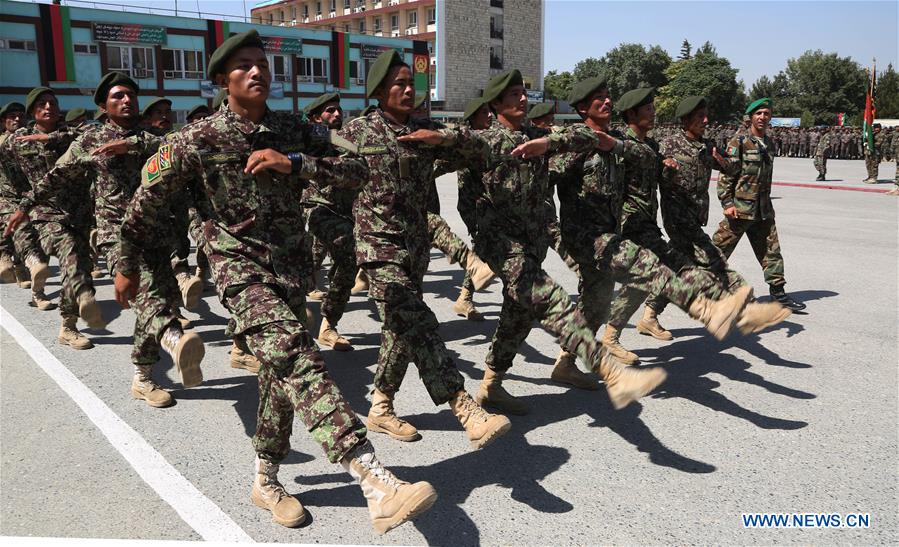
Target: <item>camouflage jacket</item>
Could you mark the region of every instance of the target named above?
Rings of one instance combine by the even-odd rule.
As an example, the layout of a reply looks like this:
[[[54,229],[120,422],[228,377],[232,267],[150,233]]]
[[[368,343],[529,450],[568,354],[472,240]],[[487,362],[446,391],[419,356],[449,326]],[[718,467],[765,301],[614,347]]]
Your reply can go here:
[[[623,155],[640,154],[640,147],[633,141],[623,139],[623,134],[615,130],[609,130],[610,135],[621,140],[621,150],[604,152],[594,149],[585,151],[558,153],[553,155],[550,162],[551,179],[557,190],[560,204],[560,223],[563,240],[567,248],[576,255],[593,255],[595,242],[601,234],[617,233],[624,193]],[[593,132],[586,124],[574,124],[568,129],[573,132]]]
[[[736,209],[737,218],[742,219],[754,220],[774,218],[774,211],[771,199],[771,188],[773,169],[773,154],[771,150],[772,143],[768,137],[759,138],[747,135],[734,137],[728,144],[725,159],[729,166],[719,178],[717,188],[718,197],[724,210],[733,205]]]
[[[225,105],[213,115],[184,127],[168,139],[143,167],[141,184],[131,201],[121,229],[120,271],[128,275],[137,271],[136,259],[141,248],[152,247],[159,223],[168,221],[161,213],[170,200],[178,199],[179,191],[189,191],[197,210],[210,253],[209,260],[220,297],[224,299],[229,287],[258,283],[281,286],[294,293],[304,288],[307,266],[303,262],[304,221],[300,199],[307,180],[316,179],[320,184],[355,185],[365,178],[364,164],[351,156],[336,158],[336,151],[330,146],[326,127],[303,122],[301,116],[268,110],[258,124],[232,113]],[[254,175],[243,172],[252,151],[270,148],[285,153],[302,152],[299,164],[289,176],[269,171]],[[238,333],[261,321],[271,321],[279,318],[256,317],[252,314],[234,314]],[[312,152],[326,157],[311,157]]]
[[[366,116],[353,119],[339,132],[342,136],[357,145],[359,154],[365,161],[368,170],[359,180],[365,181],[354,204],[356,253],[358,264],[385,262],[402,265],[411,272],[423,274],[427,266],[430,244],[427,232],[427,212],[433,195],[431,187],[434,180],[434,165],[436,160],[443,159],[451,163],[448,169],[453,169],[457,162],[477,146],[476,142],[456,147],[455,130],[443,129],[449,144],[435,147],[414,143],[402,143],[396,138],[421,129],[440,129],[439,125],[427,119],[410,118],[406,125],[398,125],[388,120],[378,108]]]
[[[623,167],[624,171],[625,192],[621,216],[621,226],[623,232],[627,232],[631,226],[649,223],[653,225],[657,224],[658,203],[657,188],[662,166],[658,143],[648,136],[641,142],[629,126],[624,133],[624,141],[631,143],[631,152],[624,157]]]
[[[40,133],[35,123],[31,123],[27,126],[19,129],[5,141],[0,152],[5,159],[3,169],[0,175],[0,191],[8,207],[20,208],[28,212],[31,220],[48,221],[55,221],[68,224],[83,222],[87,215],[83,208],[90,200],[89,193],[82,195],[83,186],[82,181],[75,179],[65,181],[53,193],[43,191],[44,180],[59,158],[65,154],[74,137],[72,133],[65,133],[68,137],[52,139],[45,143],[33,141],[29,142],[17,141],[18,137]],[[58,135],[60,131],[54,131],[51,136]]]
[[[818,141],[815,151],[815,155],[823,157],[828,155],[831,153],[830,146],[831,148],[832,136],[829,132],[821,135]]]
[[[709,205],[709,185],[712,169],[722,169],[712,155],[713,144],[707,140],[690,140],[683,130],[666,138],[660,144],[660,152],[663,157],[674,159],[678,164],[677,170],[664,166],[660,182],[661,208],[665,230],[672,241],[677,239],[692,240],[696,239],[708,221]]]

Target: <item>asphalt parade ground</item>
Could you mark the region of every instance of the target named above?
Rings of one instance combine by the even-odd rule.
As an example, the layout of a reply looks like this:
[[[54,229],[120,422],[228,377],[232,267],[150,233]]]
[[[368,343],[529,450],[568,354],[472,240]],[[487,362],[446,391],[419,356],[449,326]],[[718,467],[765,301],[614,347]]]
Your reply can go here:
[[[312,517],[299,529],[282,528],[250,501],[254,454],[250,441],[256,423],[256,377],[229,367],[226,314],[213,293],[207,292],[197,313],[187,313],[207,345],[203,386],[185,390],[166,356],[155,375],[178,401],[171,409],[154,409],[130,397],[132,312],[116,305],[109,276],[98,281],[98,299],[109,322],[108,331],[85,331],[97,347],[79,352],[58,344],[59,311],[42,312],[28,305],[29,291],[8,284],[0,286],[0,454],[0,536],[10,536],[349,544],[542,545],[604,544],[894,544],[899,535],[897,349],[899,198],[882,194],[892,187],[895,163],[881,163],[881,185],[865,185],[863,161],[829,161],[828,183],[816,183],[811,159],[776,159],[774,181],[808,186],[776,185],[773,194],[790,295],[808,305],[807,312],[757,335],[716,341],[681,311],[669,306],[660,321],[676,335],[673,342],[658,342],[627,328],[621,342],[640,356],[642,365],[663,366],[670,377],[655,393],[621,411],[614,411],[604,389],[590,393],[559,386],[548,378],[559,347],[549,333],[534,327],[504,385],[533,408],[529,416],[512,417],[512,431],[491,446],[475,453],[447,407],[434,408],[412,366],[396,401],[397,412],[420,429],[423,439],[408,444],[370,433],[380,459],[404,481],[429,480],[441,496],[431,511],[382,537],[373,533],[362,493],[340,466],[330,464],[299,423],[295,424],[291,453],[280,469],[280,479],[303,503]],[[424,297],[441,322],[440,332],[473,394],[476,389],[502,301],[498,281],[474,297],[487,321],[469,322],[451,312],[464,273],[434,250]],[[373,305],[363,295],[353,297],[340,329],[357,348],[349,354],[323,350],[329,370],[358,413],[367,415],[380,332]],[[744,514],[840,514],[841,527],[746,527]],[[768,291],[747,241],[742,241],[730,262],[763,296]],[[466,233],[455,209],[454,174],[439,179],[443,214],[458,234]],[[576,297],[576,277],[551,250],[544,268]],[[713,183],[709,233],[721,218]],[[849,515],[866,514],[868,527],[846,526]],[[58,299],[59,278],[53,276],[46,293]]]

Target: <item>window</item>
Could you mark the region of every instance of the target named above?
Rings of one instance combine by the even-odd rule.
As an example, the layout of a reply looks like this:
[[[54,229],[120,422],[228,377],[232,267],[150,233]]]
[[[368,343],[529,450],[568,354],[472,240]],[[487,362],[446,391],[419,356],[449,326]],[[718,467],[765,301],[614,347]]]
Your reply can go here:
[[[360,85],[364,85],[364,76],[360,74],[360,61],[350,61],[349,71],[351,80],[353,84]]]
[[[95,44],[81,44],[77,43],[73,45],[74,53],[79,54],[98,54],[98,46]]]
[[[336,14],[336,0],[330,0],[329,5],[329,11],[332,16]]]
[[[30,40],[8,39],[0,39],[0,49],[27,51],[36,51],[35,41]]]
[[[351,9],[351,0],[344,0],[344,10],[348,11],[349,10]]]
[[[273,54],[267,56],[273,81],[286,82],[291,81],[290,56]]]
[[[366,32],[366,28],[365,21],[364,19],[361,19],[358,24],[358,32],[359,34],[363,34]]]
[[[303,8],[303,17],[304,19],[308,19],[309,15],[309,9],[308,5],[304,5]]]
[[[124,72],[134,78],[152,79],[156,77],[155,68],[155,61],[153,53],[153,48],[149,47],[117,45],[107,45],[108,69]]]
[[[317,15],[321,15],[322,13],[322,5],[321,1],[317,1],[316,4],[316,13]]]
[[[503,17],[498,15],[490,15],[490,34],[491,38],[499,39],[503,39]]]
[[[344,31],[345,33],[349,33],[350,31],[350,26],[349,24],[345,24],[344,27]]]
[[[436,23],[436,9],[434,8],[428,8],[427,13],[427,23],[428,25],[432,25]]]
[[[503,69],[503,50],[501,46],[491,46],[489,51],[490,53],[490,67],[493,69]]]
[[[321,58],[301,57],[298,59],[299,65],[299,80],[304,82],[327,83],[328,75],[328,60]]]
[[[407,13],[407,28],[417,27],[418,22],[417,19],[418,12],[414,10]]]
[[[390,15],[391,25],[391,32],[393,36],[399,36],[399,16],[398,12]]]
[[[162,49],[162,61],[163,77],[167,79],[191,79],[198,80],[203,79],[203,57],[201,51],[191,50],[169,49]]]
[[[269,25],[273,25],[274,21],[274,14],[273,12],[269,12],[268,15],[268,23]]]
[[[295,22],[297,15],[297,11],[296,6],[292,6],[290,9],[290,17],[292,22]]]
[[[380,17],[377,17],[373,19],[373,27],[375,32],[381,32],[382,28],[382,21]]]

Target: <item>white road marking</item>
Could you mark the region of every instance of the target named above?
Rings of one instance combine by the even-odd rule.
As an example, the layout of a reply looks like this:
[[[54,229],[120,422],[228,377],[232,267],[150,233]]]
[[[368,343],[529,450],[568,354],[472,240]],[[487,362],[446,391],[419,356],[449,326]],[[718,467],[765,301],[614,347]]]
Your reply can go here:
[[[0,324],[17,342],[47,375],[57,383],[82,410],[104,435],[110,443],[129,463],[143,480],[190,526],[206,541],[230,542],[253,542],[252,538],[220,508],[182,475],[138,433],[108,407],[103,401],[78,379],[38,340],[4,308],[0,305]]]

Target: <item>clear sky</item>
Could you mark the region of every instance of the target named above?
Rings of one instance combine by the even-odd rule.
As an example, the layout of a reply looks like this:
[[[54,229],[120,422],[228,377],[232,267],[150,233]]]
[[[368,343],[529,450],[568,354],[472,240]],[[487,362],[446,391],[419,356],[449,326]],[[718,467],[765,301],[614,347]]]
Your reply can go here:
[[[785,68],[787,59],[797,57],[807,50],[819,49],[850,57],[867,67],[876,57],[879,69],[891,61],[898,70],[899,2],[895,1],[733,1],[652,1],[546,0],[545,70],[571,70],[578,61],[587,57],[600,57],[620,43],[631,42],[660,46],[676,58],[685,37],[696,48],[708,39],[739,71],[738,78],[743,79],[748,89],[762,74],[772,76]],[[253,7],[255,0],[177,0],[177,5],[182,15],[195,16],[200,10],[206,18],[210,13],[239,16]],[[120,0],[121,4],[173,9],[176,0]],[[92,3],[73,2],[69,4],[87,6]],[[95,7],[110,9],[98,3]]]

